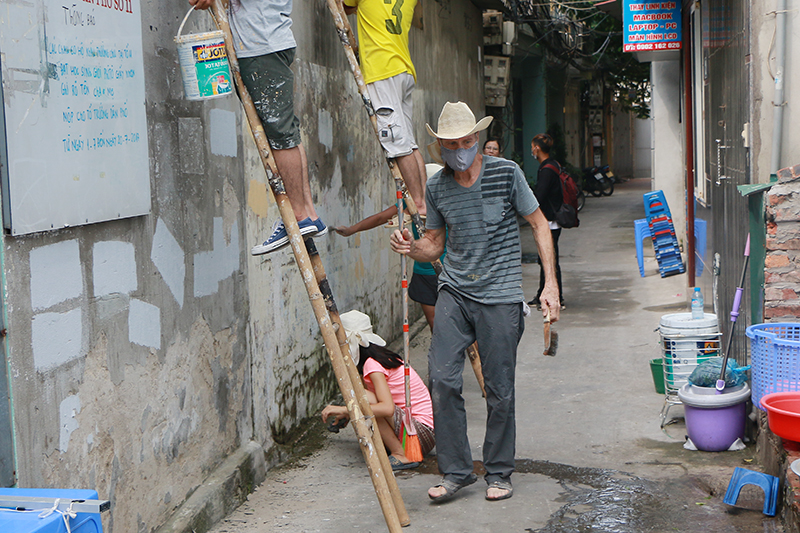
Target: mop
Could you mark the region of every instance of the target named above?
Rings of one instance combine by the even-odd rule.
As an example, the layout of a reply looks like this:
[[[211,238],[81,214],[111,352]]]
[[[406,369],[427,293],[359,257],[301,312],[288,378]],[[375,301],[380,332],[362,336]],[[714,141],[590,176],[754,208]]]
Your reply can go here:
[[[723,359],[720,377],[716,383],[716,393],[721,394],[725,388],[726,382],[725,380],[726,368],[734,334],[735,324],[739,314],[739,309],[741,302],[745,277],[749,259],[750,247],[750,236],[748,233],[744,254],[744,262],[739,285],[737,286],[734,300],[730,314],[731,320],[731,324]]]

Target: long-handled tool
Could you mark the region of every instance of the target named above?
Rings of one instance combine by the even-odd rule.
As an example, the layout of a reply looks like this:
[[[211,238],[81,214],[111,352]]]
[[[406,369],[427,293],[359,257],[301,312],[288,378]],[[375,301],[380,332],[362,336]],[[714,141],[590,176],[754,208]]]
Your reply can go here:
[[[419,462],[423,459],[419,440],[412,422],[411,407],[409,348],[408,297],[407,262],[406,254],[401,254],[401,280],[403,320],[403,351],[404,373],[405,403],[403,438],[402,442],[406,457],[412,462]],[[399,230],[402,234],[405,224],[403,208],[404,208],[402,183],[398,180],[396,184],[396,192]]]
[[[723,359],[720,377],[716,383],[716,393],[721,394],[724,389],[726,384],[725,380],[726,368],[734,334],[735,324],[739,314],[739,309],[741,302],[746,273],[749,260],[750,248],[750,236],[748,233],[744,254],[744,262],[739,285],[737,286],[734,300],[730,314],[731,319],[731,323]]]

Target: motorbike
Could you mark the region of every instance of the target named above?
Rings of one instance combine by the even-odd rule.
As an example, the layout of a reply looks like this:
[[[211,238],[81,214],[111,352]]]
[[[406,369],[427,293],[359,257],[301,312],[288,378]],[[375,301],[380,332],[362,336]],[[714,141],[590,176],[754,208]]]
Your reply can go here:
[[[596,197],[603,196],[609,196],[613,194],[614,188],[614,175],[607,164],[600,167],[596,166],[584,168],[583,183],[583,190]]]

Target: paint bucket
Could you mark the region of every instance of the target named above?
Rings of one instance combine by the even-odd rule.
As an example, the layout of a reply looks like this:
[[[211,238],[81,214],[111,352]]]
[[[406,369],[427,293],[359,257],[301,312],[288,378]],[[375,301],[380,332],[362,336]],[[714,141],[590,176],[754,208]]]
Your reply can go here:
[[[746,405],[751,393],[750,389],[747,383],[734,387],[726,387],[721,394],[717,392],[715,387],[698,387],[687,383],[678,392],[678,396],[684,406],[687,434],[698,450],[715,452],[727,450],[736,440],[744,437],[746,413]]]
[[[719,355],[721,334],[719,330],[717,315],[710,313],[705,313],[703,319],[692,319],[691,313],[675,313],[662,316],[659,329],[662,341],[665,378],[665,384],[668,389],[677,390],[687,382],[689,376],[698,365],[709,358]]]
[[[220,30],[195,34],[181,35],[184,26],[194,9],[193,5],[184,18],[174,39],[177,45],[179,61],[182,75],[185,97],[189,100],[204,100],[226,96],[232,93],[233,85],[225,44],[224,33]],[[214,19],[213,14],[209,13]]]

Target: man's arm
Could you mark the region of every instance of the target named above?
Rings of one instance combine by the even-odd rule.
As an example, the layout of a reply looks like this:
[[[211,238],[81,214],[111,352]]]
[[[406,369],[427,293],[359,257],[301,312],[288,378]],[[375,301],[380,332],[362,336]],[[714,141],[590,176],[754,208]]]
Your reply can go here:
[[[551,321],[557,321],[560,313],[560,302],[555,271],[555,255],[551,232],[549,228],[548,222],[539,207],[533,213],[523,218],[530,223],[537,246],[538,252],[545,274],[545,286],[540,298],[543,315],[550,309]]]
[[[392,250],[398,253],[407,255],[414,260],[420,262],[431,262],[439,258],[444,251],[445,241],[445,228],[432,229],[428,229],[423,237],[417,240],[413,239],[411,232],[406,228],[401,235],[400,230],[395,230],[390,237],[390,242]]]

